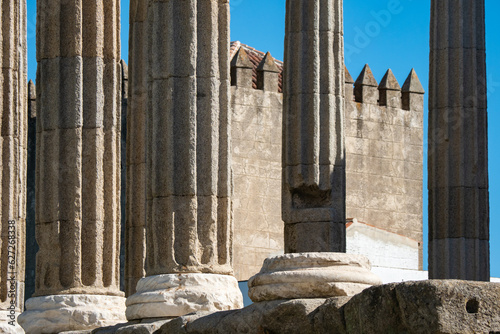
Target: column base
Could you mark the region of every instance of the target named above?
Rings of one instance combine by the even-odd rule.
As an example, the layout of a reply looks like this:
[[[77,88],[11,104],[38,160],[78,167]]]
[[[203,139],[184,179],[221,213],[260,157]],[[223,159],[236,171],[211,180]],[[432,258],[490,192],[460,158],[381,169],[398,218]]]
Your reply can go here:
[[[212,274],[167,274],[148,277],[141,279],[137,285],[137,293],[127,298],[127,307],[126,314],[128,320],[133,320],[151,318],[178,317],[192,312],[207,311],[212,312],[243,308],[243,298],[236,279],[232,276]]]
[[[121,322],[126,322],[125,313],[125,297],[101,295],[52,295],[50,296],[37,297],[28,299],[26,303],[26,311],[20,315],[18,319],[19,323],[27,333],[33,334],[52,333],[57,333],[66,331],[85,330],[114,325]]]
[[[378,276],[371,272],[371,266],[367,258],[359,255],[340,253],[296,253],[282,255],[266,259],[260,273],[252,277],[248,282],[250,299],[255,302],[267,301],[283,299],[316,298],[324,298],[344,296],[352,296],[359,293],[370,286],[383,284]]]
[[[17,312],[13,310],[12,312],[7,310],[0,310],[0,332],[1,334],[5,333],[20,334],[24,334],[25,332],[22,327],[18,324],[17,319],[20,314],[20,313]]]

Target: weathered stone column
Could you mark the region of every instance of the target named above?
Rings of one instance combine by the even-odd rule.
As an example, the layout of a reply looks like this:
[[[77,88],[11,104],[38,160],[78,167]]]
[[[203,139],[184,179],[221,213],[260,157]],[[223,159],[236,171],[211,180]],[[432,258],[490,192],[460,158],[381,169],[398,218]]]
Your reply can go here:
[[[147,222],[146,229],[147,249],[146,278],[139,281],[136,294],[127,299],[127,319],[178,316],[194,311],[225,310],[242,306],[242,297],[232,273],[232,217],[231,198],[229,92],[230,85],[229,66],[229,0],[175,0],[168,2],[155,0],[149,2],[148,15],[148,104],[146,121],[147,137]]]
[[[0,189],[0,227],[1,231],[0,246],[0,333],[24,333],[17,323],[17,317],[24,307],[25,253],[26,187],[27,110],[26,43],[26,2],[19,0],[0,0],[0,70],[0,152],[1,156]]]
[[[120,69],[119,0],[38,0],[37,5],[37,58],[38,62],[37,87],[36,231],[38,246],[35,296],[26,302],[26,311],[20,318],[20,323],[28,333],[51,333],[92,328],[116,323],[124,320],[125,300],[119,286],[120,204],[120,116],[121,112]]]
[[[429,107],[429,162],[428,166],[429,210],[429,277],[439,279],[460,279],[489,281],[489,207],[487,141],[487,102],[485,48],[485,7],[484,0],[445,1],[433,0],[431,12],[430,90]]]
[[[285,223],[285,253],[311,252],[345,252],[345,166],[344,143],[344,72],[342,0],[313,1],[303,0],[287,0],[284,82],[283,153],[283,219]]]
[[[145,276],[145,267],[146,246],[145,241],[146,205],[146,116],[148,91],[147,78],[148,45],[147,26],[147,12],[148,2],[141,0],[131,0],[130,5],[129,51],[129,93],[127,115],[127,173],[126,220],[125,243],[126,247],[125,280],[125,292],[128,297],[136,292],[137,282]]]
[[[345,76],[343,38],[343,0],[312,1],[308,0],[286,0],[286,13],[283,130],[283,164],[282,215],[285,225],[285,255],[266,259],[261,272],[249,280],[249,294],[253,301],[296,298],[312,298],[353,295],[374,284],[380,284],[378,277],[370,272],[370,265],[368,260],[360,256],[344,254],[346,246],[345,195],[344,102]]]

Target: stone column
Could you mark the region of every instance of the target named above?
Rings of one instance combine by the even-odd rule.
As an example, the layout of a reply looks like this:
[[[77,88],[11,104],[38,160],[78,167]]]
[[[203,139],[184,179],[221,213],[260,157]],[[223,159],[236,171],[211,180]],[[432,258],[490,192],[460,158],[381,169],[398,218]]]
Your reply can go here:
[[[343,0],[286,0],[286,17],[284,77],[283,144],[283,175],[282,206],[285,231],[285,255],[267,259],[260,273],[249,280],[249,294],[253,301],[296,298],[321,298],[345,295],[353,295],[374,284],[380,284],[378,277],[370,272],[370,265],[368,260],[360,256],[344,254],[346,246],[345,195],[344,102],[345,76],[343,38]]]
[[[433,0],[431,4],[431,34],[430,69],[428,186],[429,190],[429,272],[430,278],[449,279],[460,279],[489,281],[489,206],[487,144],[487,103],[485,45],[485,7],[484,0],[449,1]]]
[[[148,2],[143,0],[131,0],[130,5],[129,51],[129,93],[127,115],[127,152],[126,156],[127,170],[126,220],[125,241],[126,248],[125,277],[125,292],[127,297],[135,293],[138,281],[145,276],[145,266],[146,246],[145,242],[146,204],[146,117],[148,90],[147,81],[147,70],[146,66],[148,58],[147,15],[147,8]]]
[[[21,325],[29,333],[54,333],[63,331],[89,329],[124,321],[125,300],[119,287],[120,201],[120,116],[121,112],[120,69],[119,0],[38,0],[37,5],[37,96],[36,229],[38,245],[35,296],[26,302],[26,311],[20,318]]]
[[[224,310],[242,307],[242,296],[232,272],[232,219],[230,155],[229,70],[229,0],[174,0],[169,2],[154,0],[149,2],[148,14],[148,104],[146,122],[147,140],[147,204],[146,229],[147,249],[146,278],[139,281],[136,294],[127,299],[127,316],[129,320],[144,318],[177,316],[196,311]]]
[[[344,137],[344,72],[342,0],[311,1],[307,0],[287,0],[286,13],[284,84],[283,151],[283,197],[282,206],[285,225],[285,253],[316,252],[345,252],[345,172]]]
[[[0,227],[1,231],[0,246],[0,332],[13,333],[24,333],[17,323],[17,317],[24,307],[25,253],[26,192],[27,126],[27,116],[26,37],[26,2],[19,0],[0,0],[0,70],[0,152],[1,156],[0,189]]]

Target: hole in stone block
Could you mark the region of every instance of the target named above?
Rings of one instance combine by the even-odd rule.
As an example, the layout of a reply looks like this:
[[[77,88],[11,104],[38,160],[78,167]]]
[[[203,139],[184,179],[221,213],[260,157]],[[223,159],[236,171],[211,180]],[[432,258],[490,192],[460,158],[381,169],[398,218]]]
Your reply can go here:
[[[479,309],[479,301],[475,299],[472,299],[468,301],[466,305],[466,309],[468,313],[473,314],[478,313]]]

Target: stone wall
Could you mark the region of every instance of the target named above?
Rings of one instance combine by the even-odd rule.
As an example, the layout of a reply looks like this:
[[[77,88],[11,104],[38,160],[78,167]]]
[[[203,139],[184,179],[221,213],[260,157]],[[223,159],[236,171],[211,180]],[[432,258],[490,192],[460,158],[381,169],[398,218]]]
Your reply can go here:
[[[283,224],[281,218],[281,128],[282,94],[277,92],[270,92],[248,88],[241,88],[232,86],[232,139],[234,198],[233,197],[235,230],[234,247],[234,260],[235,274],[238,280],[245,280],[259,271],[264,259],[283,250]]]
[[[423,215],[422,211],[423,173],[423,95],[419,92],[411,92],[409,86],[419,84],[413,70],[402,90],[391,72],[388,80],[386,75],[379,86],[368,67],[360,74],[360,79],[356,85],[358,93],[356,98],[352,77],[346,72],[346,114],[345,121],[347,216],[379,228],[417,241],[421,245],[417,261],[422,270]],[[235,41],[232,45],[231,57],[238,57],[239,48],[244,48],[254,66],[252,75],[242,75],[240,66],[232,68],[233,81],[232,94],[232,134],[235,238],[234,247],[234,267],[237,280],[246,280],[259,271],[265,258],[283,252],[283,222],[281,218],[281,180],[282,96],[280,83],[273,91],[258,89],[256,83],[256,69],[260,59],[264,59],[264,53]],[[241,78],[253,80],[253,84],[243,82]],[[365,84],[369,78],[371,86]],[[281,68],[282,62],[275,62]]]
[[[408,237],[422,243],[423,237],[423,209],[422,205],[423,181],[423,100],[407,110],[401,107],[401,92],[399,91],[394,104],[380,105],[380,99],[369,100],[362,103],[355,100],[346,102],[346,160],[347,216],[388,231]],[[420,269],[422,269],[422,245],[420,245]],[[375,92],[378,96],[377,87],[374,87]]]

